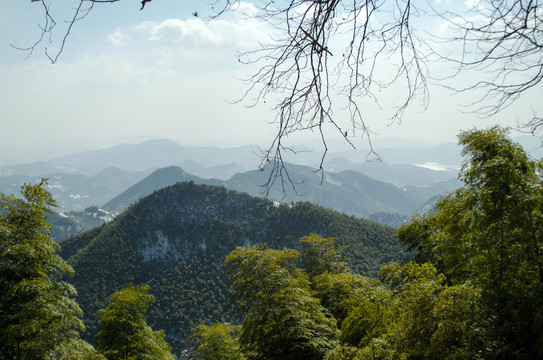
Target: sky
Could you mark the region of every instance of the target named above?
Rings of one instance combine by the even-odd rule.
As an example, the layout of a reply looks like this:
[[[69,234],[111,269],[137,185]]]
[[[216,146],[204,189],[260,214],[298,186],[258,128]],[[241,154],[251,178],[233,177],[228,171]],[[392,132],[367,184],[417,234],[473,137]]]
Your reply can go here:
[[[39,2],[15,0],[1,0],[0,5],[0,148],[4,153],[0,160],[9,158],[11,152],[33,151],[37,158],[64,152],[111,146],[124,142],[135,143],[158,138],[167,138],[189,145],[213,145],[228,146],[257,143],[265,145],[273,140],[275,126],[269,123],[274,120],[273,99],[252,107],[237,102],[249,85],[242,80],[257,69],[239,63],[236,54],[257,48],[258,43],[268,41],[271,33],[265,24],[242,15],[254,13],[255,9],[250,3],[242,3],[241,10],[216,19],[208,19],[211,5],[205,1],[153,0],[141,12],[139,1],[124,0],[111,4],[97,4],[88,16],[73,27],[63,52],[56,64],[50,64],[41,45],[30,55],[11,46],[27,47],[37,40],[44,22],[43,10]],[[472,99],[473,94],[454,95],[444,88],[431,86],[429,108],[416,105],[407,111],[401,124],[390,124],[388,110],[368,105],[365,117],[374,137],[399,138],[436,142],[455,141],[459,131],[475,127],[484,128],[497,123],[510,127],[530,116],[539,105],[537,89],[519,99],[514,105],[492,118],[483,118],[466,112],[461,106]],[[66,28],[62,21],[58,21],[50,42],[42,42],[50,51],[58,48]],[[52,0],[57,19],[69,19],[70,1]],[[442,23],[421,24],[430,32],[437,31]],[[300,141],[320,138],[317,133],[307,133],[300,136]],[[352,140],[358,146],[365,146],[365,140],[357,134]],[[389,94],[392,100],[395,96],[395,89]]]

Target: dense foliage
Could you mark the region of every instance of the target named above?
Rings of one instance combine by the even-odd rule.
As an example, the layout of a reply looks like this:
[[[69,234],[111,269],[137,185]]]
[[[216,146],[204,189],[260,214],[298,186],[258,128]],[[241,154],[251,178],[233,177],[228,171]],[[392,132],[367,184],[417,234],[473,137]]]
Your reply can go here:
[[[491,348],[498,358],[535,358],[543,356],[543,185],[541,177],[541,163],[530,160],[520,146],[511,142],[507,137],[507,131],[496,127],[485,131],[470,131],[461,133],[459,137],[466,159],[460,175],[465,184],[463,188],[444,198],[437,204],[434,212],[403,227],[398,232],[398,237],[414,251],[419,262],[430,261],[444,274],[449,284],[470,284],[480,292],[480,309],[489,322],[485,328],[485,336],[493,340]]]
[[[297,247],[299,238],[312,232],[324,236],[335,236],[339,245],[348,245],[349,265],[358,272],[376,277],[380,267],[403,256],[403,248],[396,240],[393,229],[332,211],[307,203],[277,206],[272,202],[221,188],[190,183],[181,183],[158,191],[135,204],[112,222],[90,232],[61,242],[62,254],[75,269],[75,275],[72,281],[80,293],[79,301],[85,314],[85,321],[91,341],[98,330],[100,320],[94,315],[96,311],[107,306],[108,297],[129,283],[147,283],[157,301],[149,307],[147,318],[151,327],[165,330],[168,341],[178,354],[181,342],[199,323],[240,322],[240,315],[232,315],[235,303],[230,297],[229,282],[224,263],[225,257],[238,246],[267,242],[270,248]]]
[[[79,339],[79,332],[84,329],[81,310],[74,299],[76,292],[73,286],[61,280],[62,276],[73,274],[73,269],[57,254],[59,247],[51,238],[49,231],[50,227],[46,220],[46,215],[55,202],[50,194],[44,190],[45,180],[37,185],[25,185],[22,189],[22,199],[0,193],[0,359],[26,359],[30,360],[49,359],[100,359],[92,347]]]
[[[233,296],[238,300],[237,310],[245,314],[240,334],[241,349],[248,359],[283,359],[288,360],[321,358],[331,349],[337,345],[338,332],[335,320],[327,316],[318,299],[312,297],[309,279],[306,273],[294,265],[300,254],[297,250],[287,249],[280,250],[266,249],[259,245],[238,248],[228,255],[225,261],[232,279]]]
[[[240,326],[224,323],[219,323],[211,326],[199,325],[194,332],[193,337],[199,345],[192,353],[190,359],[195,360],[215,359],[218,360],[245,360],[245,356],[241,352],[238,339]]]
[[[306,246],[304,263],[300,264],[293,261],[301,255],[293,249],[274,250],[258,245],[237,248],[225,259],[232,282],[233,295],[239,301],[238,310],[244,314],[239,337],[229,340],[238,343],[245,358],[272,359],[295,358],[336,360],[387,359],[538,359],[543,357],[543,214],[543,182],[541,178],[541,163],[530,160],[519,146],[509,140],[506,130],[496,127],[486,130],[474,130],[461,133],[459,137],[466,159],[461,174],[464,187],[442,198],[431,212],[400,228],[397,235],[413,254],[414,259],[391,263],[381,268],[379,281],[350,272],[345,266],[333,240],[313,234],[302,239],[301,243]],[[197,348],[206,347],[207,338],[198,337]],[[304,312],[308,303],[313,303],[313,316]],[[320,349],[299,355],[299,349]]]
[[[101,328],[96,337],[96,349],[106,356],[108,360],[122,360],[126,359],[141,360],[147,359],[166,360],[174,360],[170,347],[164,340],[164,331],[153,331],[146,323],[146,312],[149,304],[155,301],[154,297],[150,294],[148,285],[135,286],[131,284],[111,295],[109,304],[106,309],[99,310],[97,315],[101,320]]]

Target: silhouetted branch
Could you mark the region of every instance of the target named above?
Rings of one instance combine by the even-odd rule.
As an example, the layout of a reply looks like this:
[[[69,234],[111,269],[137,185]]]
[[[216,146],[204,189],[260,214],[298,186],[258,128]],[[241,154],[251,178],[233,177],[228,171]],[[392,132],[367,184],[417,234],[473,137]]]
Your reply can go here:
[[[474,70],[473,74],[480,74],[482,79],[478,80],[467,86],[453,89],[459,92],[471,91],[482,94],[469,104],[468,108],[486,116],[495,115],[513,103],[524,93],[540,83],[543,78],[542,52],[543,48],[543,13],[540,2],[536,0],[485,0],[475,2],[472,8],[464,14],[444,13],[440,15],[447,19],[456,36],[444,39],[446,42],[455,41],[462,44],[462,52],[456,56],[448,54],[441,55],[441,59],[455,64],[459,71]]]
[[[414,3],[409,0],[291,0],[284,2],[261,0],[255,3],[259,12],[249,15],[268,24],[271,31],[271,40],[253,51],[241,54],[238,59],[244,64],[257,64],[259,70],[247,79],[248,89],[239,100],[251,106],[270,98],[276,99],[275,137],[268,149],[264,151],[260,168],[273,164],[266,187],[268,191],[279,176],[284,190],[284,180],[293,184],[283,161],[283,152],[293,150],[284,143],[290,136],[300,132],[317,132],[325,146],[318,170],[322,176],[324,162],[328,151],[327,138],[334,132],[342,137],[354,148],[354,137],[366,138],[372,151],[366,108],[367,103],[394,107],[394,114],[386,121],[401,122],[406,109],[415,101],[420,101],[425,108],[429,100],[428,85],[429,71],[426,65],[430,55],[455,66],[453,77],[466,70],[473,70],[481,77],[462,87],[449,86],[458,92],[473,91],[480,96],[469,105],[479,113],[487,116],[496,114],[511,104],[527,91],[539,85],[543,77],[543,29],[542,25],[543,13],[539,0],[486,0],[472,1],[472,8],[460,14],[454,11],[442,11],[442,7],[457,9],[460,3],[446,5],[426,1]],[[428,19],[429,15],[439,17],[450,25],[451,35],[440,36],[432,34],[433,45],[421,40],[415,31],[414,19]],[[45,53],[54,64],[62,52],[73,25],[89,14],[95,3],[111,3],[119,0],[80,0],[57,53],[52,55]],[[30,55],[39,43],[51,35],[56,23],[45,0],[33,0],[41,3],[44,9],[45,19],[40,38],[33,46],[25,49]],[[215,18],[240,6],[240,0],[216,0],[211,5]],[[461,46],[459,53],[441,53],[435,50],[436,41]],[[534,132],[541,128],[541,118],[535,117],[525,125]],[[404,90],[392,98],[380,92],[393,86]],[[151,0],[142,0],[142,9]]]
[[[410,1],[397,1],[393,6],[388,2],[372,0],[347,2],[339,0],[319,1],[290,1],[284,8],[277,8],[272,0],[261,2],[257,18],[268,23],[273,30],[273,38],[269,43],[261,44],[258,50],[240,54],[240,62],[247,64],[258,64],[259,70],[247,80],[248,90],[240,100],[252,106],[270,97],[280,96],[275,108],[277,131],[274,140],[262,158],[282,163],[283,140],[298,132],[316,131],[325,146],[318,170],[323,176],[323,165],[328,151],[327,140],[331,127],[355,149],[352,139],[356,136],[367,137],[371,148],[370,133],[364,116],[362,102],[370,98],[372,102],[389,101],[378,96],[381,90],[397,84],[406,88],[402,99],[396,99],[397,107],[391,121],[399,123],[405,110],[418,96],[427,106],[428,96],[424,59],[419,53],[420,42],[411,30],[410,24],[412,12],[417,10]],[[236,7],[237,1],[217,1],[222,5],[217,15]],[[333,114],[345,109],[349,116]],[[340,103],[346,104],[342,109]]]
[[[79,2],[74,9],[72,18],[64,21],[68,24],[68,26],[63,35],[60,47],[60,49],[51,54],[46,46],[45,50],[45,54],[52,64],[55,64],[64,50],[68,38],[75,23],[85,18],[90,13],[93,8],[95,3],[113,3],[121,0],[79,0]],[[37,41],[29,47],[20,47],[10,44],[13,48],[28,52],[28,58],[32,55],[35,49],[48,37],[51,44],[52,40],[53,30],[57,24],[52,15],[50,10],[51,4],[46,4],[46,0],[31,0],[31,2],[38,2],[43,6],[45,19],[43,25],[40,25],[41,33]]]

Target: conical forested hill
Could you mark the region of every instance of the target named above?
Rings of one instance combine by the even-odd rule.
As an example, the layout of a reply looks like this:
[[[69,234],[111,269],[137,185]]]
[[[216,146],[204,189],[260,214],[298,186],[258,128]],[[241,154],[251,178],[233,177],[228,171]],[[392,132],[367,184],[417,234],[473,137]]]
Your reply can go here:
[[[346,254],[353,270],[362,274],[374,276],[383,264],[401,258],[404,252],[395,237],[393,229],[307,203],[300,203],[288,206],[218,187],[190,183],[177,184],[155,192],[136,203],[113,221],[99,228],[61,242],[62,254],[75,268],[75,276],[71,281],[79,292],[78,300],[84,310],[88,339],[93,340],[98,328],[97,310],[106,306],[108,297],[128,283],[148,283],[157,301],[148,311],[148,321],[154,328],[164,330],[175,349],[197,324],[229,321],[233,306],[229,298],[229,282],[223,263],[225,256],[238,246],[264,242],[273,247],[296,247],[299,238],[313,232],[327,237],[334,236],[339,245],[348,245]]]

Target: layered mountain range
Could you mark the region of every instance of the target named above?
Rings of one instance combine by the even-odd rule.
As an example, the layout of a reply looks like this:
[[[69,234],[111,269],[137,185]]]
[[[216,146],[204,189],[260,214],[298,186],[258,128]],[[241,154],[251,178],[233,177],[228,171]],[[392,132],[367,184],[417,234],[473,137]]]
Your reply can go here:
[[[261,185],[266,183],[269,178],[268,168],[257,172],[258,152],[250,146],[227,149],[212,147],[185,147],[168,140],[157,140],[138,144],[129,144],[59,157],[46,162],[14,165],[3,168],[0,178],[0,191],[7,193],[17,193],[22,183],[35,182],[46,176],[49,180],[48,189],[59,204],[58,212],[61,218],[53,218],[56,238],[81,230],[90,229],[91,224],[86,219],[87,208],[96,206],[113,215],[121,212],[137,200],[156,190],[180,181],[193,181],[201,184],[218,185],[257,196],[263,196],[265,190],[269,190],[268,197],[273,200],[288,203],[308,201],[356,216],[376,219],[388,224],[401,222],[420,209],[429,199],[457,187],[456,170],[449,167],[447,171],[436,171],[423,166],[410,164],[392,164],[382,161],[366,161],[367,151],[359,150],[330,154],[324,173],[316,172],[315,164],[319,163],[321,154],[308,148],[302,150],[291,159],[302,164],[286,164],[292,181],[283,188],[279,186],[264,189]],[[414,156],[417,162],[447,160],[454,158],[454,147],[444,146],[425,152],[420,149],[401,150]],[[403,159],[391,149],[382,152],[390,159]]]

